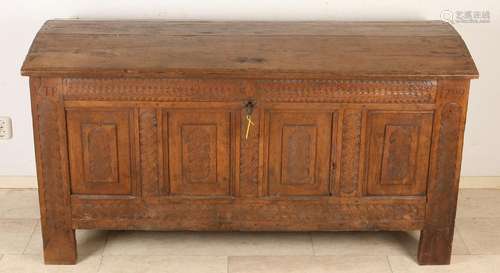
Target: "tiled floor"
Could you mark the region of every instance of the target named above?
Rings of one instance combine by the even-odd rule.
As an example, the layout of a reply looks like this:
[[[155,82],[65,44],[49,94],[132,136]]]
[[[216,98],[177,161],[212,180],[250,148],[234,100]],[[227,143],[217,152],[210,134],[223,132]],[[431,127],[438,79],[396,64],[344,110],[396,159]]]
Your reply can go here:
[[[252,273],[256,272],[277,273],[353,272],[383,273],[444,272],[489,273],[500,272],[500,190],[468,189],[460,192],[452,266],[418,266],[415,261],[419,232],[369,232],[295,233],[205,233],[175,232],[133,232],[77,231],[79,262],[74,266],[44,266],[41,257],[41,239],[36,191],[30,190],[0,190],[0,273],[78,272],[127,273],[191,273]]]

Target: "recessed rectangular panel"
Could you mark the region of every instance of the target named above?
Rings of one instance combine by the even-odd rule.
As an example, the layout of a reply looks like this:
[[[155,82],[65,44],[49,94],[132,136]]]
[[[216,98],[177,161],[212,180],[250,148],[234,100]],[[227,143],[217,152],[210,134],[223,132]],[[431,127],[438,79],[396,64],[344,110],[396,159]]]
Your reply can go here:
[[[164,126],[168,127],[168,134],[163,142],[168,143],[168,159],[165,167],[169,169],[169,185],[170,194],[187,195],[228,195],[230,190],[230,143],[231,113],[224,111],[198,111],[176,110],[169,112],[165,111]]]
[[[330,191],[330,160],[331,156],[333,123],[332,122],[333,113],[325,112],[292,112],[270,111],[268,121],[269,135],[268,154],[267,186],[269,195],[328,195]]]
[[[188,184],[201,183],[216,184],[217,180],[217,124],[189,124],[187,125],[181,125],[181,143],[182,151],[181,155],[182,159],[181,163],[183,171],[182,176],[182,183]]]
[[[387,124],[385,130],[385,137],[383,147],[381,177],[380,184],[397,185],[412,184],[415,180],[415,170],[417,156],[418,140],[418,127],[414,125],[397,125]]]
[[[428,112],[408,112],[374,111],[368,113],[368,149],[367,190],[367,195],[420,195],[425,194],[427,181],[432,127],[432,113]]]
[[[132,194],[132,175],[131,171],[132,161],[131,125],[132,114],[127,110],[67,110],[67,116],[68,138],[70,163],[71,191],[76,194]]]
[[[317,129],[315,125],[284,125],[282,133],[282,175],[281,184],[284,185],[315,184],[316,149]]]
[[[83,152],[84,176],[88,182],[105,183],[118,183],[118,168],[119,170],[118,162],[117,129],[116,124],[107,124],[85,123],[82,126],[82,138]]]

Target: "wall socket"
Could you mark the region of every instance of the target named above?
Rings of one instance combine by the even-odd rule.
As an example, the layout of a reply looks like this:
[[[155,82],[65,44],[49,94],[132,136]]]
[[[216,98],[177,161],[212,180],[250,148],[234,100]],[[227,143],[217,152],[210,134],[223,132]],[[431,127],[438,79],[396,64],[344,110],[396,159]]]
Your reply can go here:
[[[0,115],[0,140],[3,139],[8,139],[12,138],[12,122],[10,117],[1,117]]]

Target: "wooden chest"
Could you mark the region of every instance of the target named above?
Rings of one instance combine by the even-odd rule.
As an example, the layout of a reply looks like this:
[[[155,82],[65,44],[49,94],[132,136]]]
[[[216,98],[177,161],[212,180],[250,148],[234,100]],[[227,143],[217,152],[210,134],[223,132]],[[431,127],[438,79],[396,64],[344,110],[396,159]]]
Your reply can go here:
[[[478,77],[478,72],[461,38],[449,24],[437,21],[389,22],[207,22],[57,20],[47,22],[37,35],[22,68],[22,74],[30,77],[31,94],[45,261],[50,264],[71,264],[76,262],[75,229],[205,230],[228,231],[422,230],[417,261],[421,264],[446,264],[450,262],[466,112],[470,79]]]

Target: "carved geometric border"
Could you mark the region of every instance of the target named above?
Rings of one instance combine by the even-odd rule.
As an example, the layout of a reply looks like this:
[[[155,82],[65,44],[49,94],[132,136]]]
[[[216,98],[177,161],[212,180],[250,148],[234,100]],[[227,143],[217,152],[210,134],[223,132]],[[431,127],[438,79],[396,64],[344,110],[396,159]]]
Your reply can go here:
[[[256,96],[267,102],[319,102],[382,103],[434,103],[436,98],[437,82],[433,80],[407,81],[386,80],[255,80]],[[249,95],[243,89],[243,81],[238,80],[212,79],[164,79],[152,78],[148,79],[134,78],[65,78],[63,82],[63,95],[65,99],[84,100],[116,100],[139,101],[238,101],[247,99]]]
[[[267,80],[263,81],[257,81],[257,91],[264,101],[273,102],[337,102],[366,103],[434,103],[436,95],[437,86],[437,82],[433,80],[411,81],[381,80]]]
[[[262,202],[249,203],[245,205],[237,203],[230,205],[221,203],[216,205],[210,202],[182,203],[172,206],[172,201],[165,200],[164,205],[156,204],[144,207],[138,207],[128,203],[105,203],[92,200],[79,199],[72,209],[74,219],[82,219],[84,214],[87,220],[98,219],[116,219],[119,211],[127,208],[131,213],[127,215],[120,215],[120,220],[132,219],[139,219],[144,220],[149,219],[159,221],[177,219],[183,215],[196,214],[196,218],[192,221],[187,221],[186,224],[213,220],[225,222],[267,222],[263,219],[277,223],[282,221],[311,223],[322,219],[326,223],[345,223],[351,221],[382,221],[386,222],[407,220],[424,220],[425,214],[425,203],[382,204],[372,203],[347,203],[343,204],[315,202],[309,204],[287,201],[285,205],[279,203],[269,204]],[[237,211],[234,213],[224,213],[228,211]],[[145,212],[139,216],[138,211]],[[90,202],[93,206],[86,206]],[[152,210],[156,213],[147,213]],[[300,211],[308,213],[296,213]],[[162,203],[162,199],[157,202]]]
[[[360,111],[349,109],[345,109],[343,118],[342,141],[341,147],[340,178],[341,183],[340,188],[340,194],[343,196],[355,196],[359,194],[359,180],[360,176],[359,172],[360,154],[361,138],[362,116],[362,112]]]
[[[239,81],[218,79],[158,79],[120,78],[67,78],[63,80],[63,95],[65,99],[84,100],[116,100],[139,101],[231,101],[242,100],[246,98]]]

